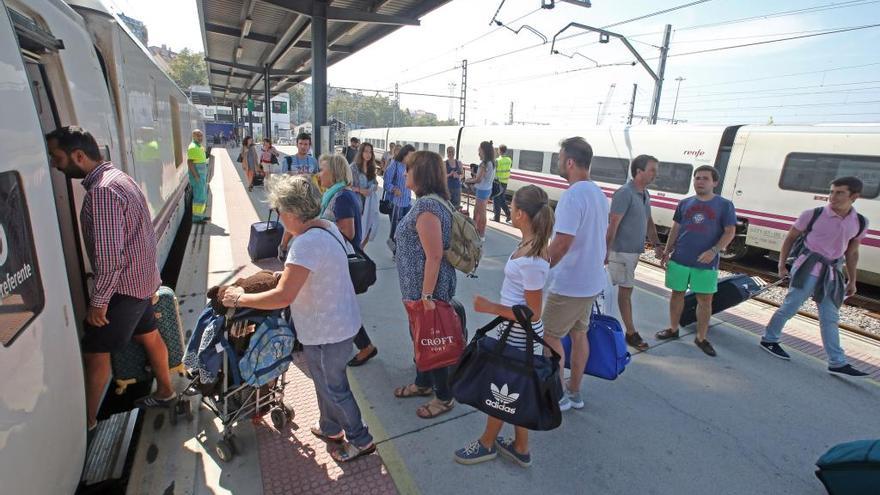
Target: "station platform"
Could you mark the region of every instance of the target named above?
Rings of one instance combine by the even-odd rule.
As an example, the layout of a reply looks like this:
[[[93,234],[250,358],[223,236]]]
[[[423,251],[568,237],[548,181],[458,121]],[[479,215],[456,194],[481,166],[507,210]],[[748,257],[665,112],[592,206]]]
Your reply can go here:
[[[634,303],[636,325],[652,347],[644,352],[635,352],[626,372],[613,382],[585,377],[582,391],[587,407],[563,413],[563,423],[557,430],[530,434],[533,466],[525,470],[501,458],[475,466],[460,466],[451,459],[454,451],[481,435],[486,416],[460,403],[452,412],[429,421],[417,417],[415,411],[424,399],[395,399],[392,388],[410,383],[414,376],[411,347],[395,269],[387,246],[388,222],[384,219],[377,237],[365,250],[379,265],[378,282],[359,299],[364,324],[380,354],[366,365],[348,371],[353,390],[380,451],[343,466],[331,460],[326,445],[308,432],[317,419],[316,398],[305,366],[299,357],[289,370],[285,401],[297,412],[292,422],[279,432],[267,421],[244,421],[236,428],[238,456],[226,464],[212,451],[218,428],[211,414],[202,409],[193,421],[171,426],[160,411],[147,412],[128,485],[128,494],[222,494],[353,493],[456,494],[468,493],[735,494],[824,494],[824,489],[813,473],[815,460],[830,446],[844,441],[876,437],[880,431],[880,345],[847,333],[841,339],[853,365],[871,373],[870,379],[848,380],[827,374],[816,323],[798,316],[787,326],[783,344],[793,352],[790,363],[773,358],[758,347],[759,336],[774,308],[750,301],[713,318],[709,336],[719,357],[707,357],[693,343],[693,328],[684,328],[680,340],[654,342],[653,333],[666,326],[668,301],[662,271],[642,264],[638,269]],[[209,222],[193,228],[177,291],[186,330],[191,330],[205,302],[205,289],[263,269],[281,269],[277,259],[252,264],[245,253],[250,224],[268,215],[262,187],[247,193],[240,166],[230,159],[237,151],[214,148]],[[491,318],[473,312],[471,301],[478,294],[497,300],[506,260],[518,241],[509,226],[492,223],[477,278],[458,277],[457,299],[467,307],[470,332]]]

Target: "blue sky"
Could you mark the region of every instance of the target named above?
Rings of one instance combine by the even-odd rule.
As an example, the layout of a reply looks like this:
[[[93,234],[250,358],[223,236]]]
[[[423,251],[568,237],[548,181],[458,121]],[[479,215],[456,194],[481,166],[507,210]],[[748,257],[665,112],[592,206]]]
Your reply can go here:
[[[678,77],[683,77],[675,117],[693,123],[765,123],[772,117],[774,123],[880,122],[880,27],[693,55],[680,55],[689,52],[823,32],[831,29],[880,24],[880,0],[711,0],[702,4],[610,28],[633,39],[636,48],[656,71],[658,49],[665,23],[672,24],[673,32],[660,112],[661,117],[671,117]],[[619,41],[598,45],[596,34],[584,34],[558,43],[558,50],[575,58],[550,54],[550,43],[480,63],[498,54],[541,43],[541,38],[524,28],[519,34],[488,26],[501,0],[454,0],[423,18],[421,27],[405,27],[330,68],[330,85],[386,90],[398,82],[401,91],[450,95],[449,83],[460,84],[461,69],[449,70],[468,58],[468,124],[504,123],[514,101],[514,120],[564,125],[595,125],[601,104],[607,108],[604,124],[619,123],[625,118],[633,87],[637,82],[636,114],[647,115],[654,83],[640,66],[621,65],[582,70],[594,65],[586,56],[602,64],[631,63],[634,59]],[[525,24],[550,38],[569,22],[603,26],[689,2],[685,0],[594,0],[592,9],[562,3],[552,10],[538,9],[542,0],[507,0],[497,17],[515,29]],[[113,0],[121,10],[147,23],[152,43],[202,49],[194,2]],[[447,99],[403,95],[401,105],[433,111],[444,119],[451,108]],[[616,85],[608,100],[610,84]],[[170,21],[168,11],[178,13]],[[580,32],[572,28],[564,36]],[[454,101],[453,115],[459,113]]]

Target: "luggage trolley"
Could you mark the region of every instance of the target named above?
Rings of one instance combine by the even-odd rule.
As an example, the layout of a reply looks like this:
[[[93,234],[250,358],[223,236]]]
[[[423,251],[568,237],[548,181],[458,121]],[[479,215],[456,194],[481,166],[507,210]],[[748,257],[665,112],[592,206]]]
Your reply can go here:
[[[281,430],[295,415],[294,410],[283,403],[283,398],[286,380],[284,375],[292,361],[293,332],[281,316],[280,310],[271,312],[246,309],[235,310],[230,307],[225,316],[216,315],[209,304],[199,318],[199,323],[190,340],[185,361],[192,380],[183,393],[189,396],[201,395],[201,401],[221,422],[221,438],[215,445],[215,451],[219,459],[225,462],[230,461],[236,453],[233,430],[238,421],[249,418],[255,419],[269,413],[271,422],[276,429]],[[239,366],[244,357],[254,352],[270,354],[270,361],[262,366],[259,373],[243,373]],[[237,351],[234,333],[251,325],[255,326],[243,354]],[[220,331],[212,332],[212,327],[221,326]],[[212,370],[212,363],[216,366],[219,359],[219,369]],[[208,325],[203,325],[202,321],[211,321]]]

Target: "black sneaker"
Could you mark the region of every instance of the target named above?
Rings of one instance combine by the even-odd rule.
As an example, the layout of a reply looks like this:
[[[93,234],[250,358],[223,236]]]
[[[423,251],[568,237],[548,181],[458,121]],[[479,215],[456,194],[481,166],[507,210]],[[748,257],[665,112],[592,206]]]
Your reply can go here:
[[[863,372],[854,368],[851,365],[847,364],[839,367],[829,367],[828,369],[829,373],[844,376],[854,377],[859,378],[868,376],[868,373]]]
[[[785,360],[791,360],[790,355],[782,348],[780,344],[773,342],[767,342],[761,341],[760,346],[766,351],[772,355],[778,358]]]

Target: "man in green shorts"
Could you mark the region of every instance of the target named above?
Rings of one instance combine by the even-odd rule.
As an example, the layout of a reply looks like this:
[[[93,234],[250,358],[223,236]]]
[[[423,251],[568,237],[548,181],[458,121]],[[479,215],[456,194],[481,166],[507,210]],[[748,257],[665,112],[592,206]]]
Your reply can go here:
[[[660,341],[679,337],[679,322],[683,311],[685,294],[689,287],[697,296],[697,335],[694,343],[708,356],[715,356],[716,352],[707,339],[713,296],[717,289],[719,255],[735,237],[736,223],[735,207],[732,202],[713,193],[719,181],[718,172],[712,166],[700,166],[694,172],[694,188],[697,195],[680,200],[673,217],[673,226],[669,234],[665,251],[660,264],[666,267],[665,286],[673,291],[670,300],[670,326],[655,335]]]

